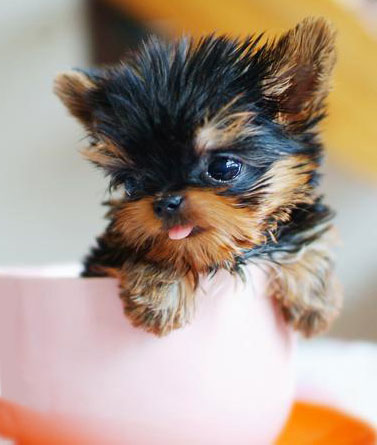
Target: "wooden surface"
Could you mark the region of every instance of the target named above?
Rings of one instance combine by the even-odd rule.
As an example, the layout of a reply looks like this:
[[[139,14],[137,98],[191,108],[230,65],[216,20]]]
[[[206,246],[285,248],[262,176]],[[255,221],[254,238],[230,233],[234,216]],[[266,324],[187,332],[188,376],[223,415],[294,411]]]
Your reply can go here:
[[[334,90],[330,98],[330,115],[324,126],[325,139],[333,154],[341,161],[365,175],[377,179],[377,101],[377,40],[366,29],[353,13],[345,9],[333,0],[304,0],[297,2],[289,0],[212,0],[106,0],[143,21],[151,21],[160,25],[164,31],[174,34],[189,33],[197,36],[209,32],[215,31],[232,35],[244,35],[268,29],[268,35],[275,35],[295,25],[298,21],[307,16],[323,16],[332,21],[338,30],[338,48],[339,56],[335,79]]]

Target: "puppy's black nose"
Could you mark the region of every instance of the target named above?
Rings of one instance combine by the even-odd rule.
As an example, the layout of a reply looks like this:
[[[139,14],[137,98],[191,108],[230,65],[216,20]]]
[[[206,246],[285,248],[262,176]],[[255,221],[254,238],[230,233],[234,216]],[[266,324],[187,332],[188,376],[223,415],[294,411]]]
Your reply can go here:
[[[184,199],[181,195],[170,195],[165,197],[157,199],[154,203],[154,211],[156,215],[160,218],[172,216],[172,215],[176,214],[181,206]]]

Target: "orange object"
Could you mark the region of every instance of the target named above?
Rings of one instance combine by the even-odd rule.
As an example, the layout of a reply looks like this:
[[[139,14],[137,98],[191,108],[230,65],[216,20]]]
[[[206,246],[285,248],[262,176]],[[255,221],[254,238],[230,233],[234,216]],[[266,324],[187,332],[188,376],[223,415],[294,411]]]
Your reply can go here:
[[[377,439],[376,432],[367,424],[333,409],[301,402],[297,402],[294,406],[290,417],[283,432],[275,445],[369,445],[375,444]],[[107,443],[113,443],[110,437],[116,437],[107,432],[100,434],[87,428],[80,428],[78,424],[58,416],[54,417],[39,413],[12,403],[0,399],[0,436],[17,441],[17,445],[71,445],[78,444],[82,445],[89,444],[93,445]]]
[[[284,430],[278,439],[275,445],[372,445],[377,443],[377,438],[376,431],[367,424],[357,419],[342,413],[332,408],[300,402],[296,402]]]
[[[13,440],[19,445],[79,445],[99,444],[95,439],[94,434],[89,434],[85,429],[84,433],[81,428],[66,419],[54,416],[39,413],[19,405],[0,399],[0,437]]]

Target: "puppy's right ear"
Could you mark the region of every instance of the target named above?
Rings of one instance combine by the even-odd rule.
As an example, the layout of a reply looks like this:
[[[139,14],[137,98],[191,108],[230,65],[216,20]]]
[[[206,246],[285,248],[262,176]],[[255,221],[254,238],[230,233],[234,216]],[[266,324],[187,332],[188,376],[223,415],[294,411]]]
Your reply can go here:
[[[90,127],[92,123],[92,105],[90,99],[90,93],[97,88],[93,77],[82,71],[69,71],[57,75],[54,82],[54,92],[68,109],[72,115],[78,119],[83,124],[87,127]]]

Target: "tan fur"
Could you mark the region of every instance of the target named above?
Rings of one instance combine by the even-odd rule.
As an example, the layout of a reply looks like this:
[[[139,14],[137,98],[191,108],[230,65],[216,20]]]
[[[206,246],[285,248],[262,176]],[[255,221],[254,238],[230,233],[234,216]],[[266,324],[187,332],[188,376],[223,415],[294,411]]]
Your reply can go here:
[[[164,269],[151,264],[125,264],[118,274],[120,281],[121,291],[120,295],[124,303],[124,309],[134,326],[142,326],[146,330],[160,336],[166,335],[172,330],[183,326],[191,320],[195,310],[194,291],[194,281],[188,276],[182,277],[172,269]]]
[[[309,157],[302,155],[295,155],[293,156],[288,156],[274,163],[268,171],[254,186],[250,193],[253,194],[253,190],[258,189],[261,184],[267,184],[263,189],[263,193],[265,194],[265,198],[259,207],[258,211],[263,219],[270,216],[277,221],[288,221],[289,219],[291,210],[296,207],[298,203],[312,203],[314,199],[313,190],[308,181],[312,172],[318,167]]]
[[[306,18],[293,29],[289,31],[279,39],[273,49],[271,59],[272,66],[270,78],[265,81],[264,90],[267,96],[280,98],[281,110],[277,118],[280,123],[294,127],[295,123],[309,116],[314,117],[316,113],[322,111],[323,102],[329,92],[332,71],[336,60],[335,43],[335,32],[332,26],[324,18]]]
[[[219,196],[208,190],[193,189],[185,191],[186,207],[184,217],[187,223],[191,223],[200,228],[201,232],[179,241],[170,240],[166,231],[162,228],[161,223],[153,213],[153,199],[149,198],[125,204],[116,212],[116,228],[125,238],[137,248],[145,244],[148,240],[152,240],[152,246],[146,256],[154,261],[173,264],[176,269],[185,274],[190,268],[198,273],[207,271],[209,264],[218,264],[225,267],[233,261],[234,253],[240,252],[242,248],[251,247],[264,241],[264,237],[258,229],[258,222],[253,220],[251,211],[246,208],[237,208],[237,200]]]
[[[85,158],[90,161],[96,165],[105,169],[128,167],[133,164],[132,160],[127,157],[125,150],[121,150],[111,141],[107,139],[103,139],[102,141],[95,145],[82,150],[82,153]]]
[[[260,194],[259,186],[264,183],[262,201],[254,208],[239,205],[237,197],[221,196],[214,191],[206,189],[189,189],[185,191],[185,207],[183,211],[184,223],[192,224],[200,229],[200,233],[179,241],[170,240],[161,222],[155,215],[153,209],[154,198],[149,197],[136,201],[120,203],[114,209],[115,228],[134,248],[140,248],[149,241],[151,245],[147,257],[154,261],[172,264],[183,273],[191,269],[197,273],[206,272],[209,263],[228,268],[233,264],[234,256],[241,253],[242,249],[249,249],[266,242],[266,231],[274,232],[277,221],[288,221],[292,210],[298,203],[309,203],[313,201],[312,190],[308,183],[310,173],[316,166],[304,156],[291,156],[276,162],[257,184],[255,194]],[[248,197],[252,198],[253,192]]]
[[[217,114],[209,119],[207,117],[204,123],[197,129],[195,139],[195,146],[198,153],[200,154],[208,150],[220,148],[228,145],[237,140],[242,140],[242,139],[256,134],[258,130],[257,127],[253,127],[252,122],[254,115],[252,112],[230,112],[231,107],[238,101],[239,97],[236,97],[221,109],[217,113]]]
[[[275,162],[269,170],[255,184],[245,197],[251,199],[255,196],[262,195],[253,213],[254,220],[259,222],[259,230],[269,233],[270,239],[274,240],[274,231],[276,230],[278,222],[288,222],[292,211],[298,204],[303,203],[309,204],[314,202],[315,198],[312,186],[309,183],[310,173],[317,168],[317,165],[304,155],[297,155],[287,157]]]
[[[296,255],[287,255],[275,259],[277,263],[269,261],[264,264],[270,276],[270,292],[280,304],[286,318],[295,328],[308,337],[327,330],[331,323],[338,314],[341,306],[341,289],[335,276],[332,250],[337,239],[334,229],[329,228],[317,241],[310,244]]]
[[[85,94],[91,89],[95,89],[95,85],[84,73],[73,71],[58,74],[55,79],[54,86],[54,91],[71,113],[74,116],[87,126],[91,118],[89,108],[86,106],[84,98]]]

